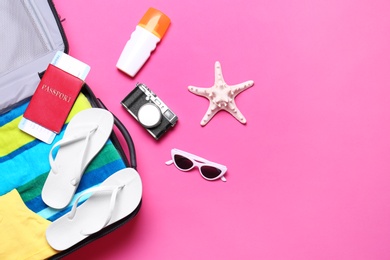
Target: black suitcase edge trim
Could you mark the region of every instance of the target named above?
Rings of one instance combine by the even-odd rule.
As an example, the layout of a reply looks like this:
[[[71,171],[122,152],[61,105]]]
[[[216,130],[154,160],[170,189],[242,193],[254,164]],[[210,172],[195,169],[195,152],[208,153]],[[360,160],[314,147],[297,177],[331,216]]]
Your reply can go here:
[[[57,26],[60,32],[64,45],[64,53],[69,53],[69,44],[63,27],[61,23],[62,22],[60,16],[55,7],[53,0],[47,0],[48,2],[48,4],[52,12],[57,24]]]

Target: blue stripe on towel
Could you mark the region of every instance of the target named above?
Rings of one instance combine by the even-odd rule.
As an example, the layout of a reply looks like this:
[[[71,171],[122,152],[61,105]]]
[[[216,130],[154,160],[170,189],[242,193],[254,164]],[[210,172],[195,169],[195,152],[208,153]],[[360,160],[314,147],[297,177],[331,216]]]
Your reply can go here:
[[[9,111],[0,117],[0,127],[1,127],[15,119],[23,114],[27,107],[28,103],[29,102],[26,102],[15,108]]]

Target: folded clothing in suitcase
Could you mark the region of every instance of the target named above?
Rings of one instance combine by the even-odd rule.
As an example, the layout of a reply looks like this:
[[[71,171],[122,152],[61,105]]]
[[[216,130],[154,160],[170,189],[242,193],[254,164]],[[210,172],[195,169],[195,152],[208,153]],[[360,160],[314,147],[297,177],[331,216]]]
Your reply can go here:
[[[0,224],[0,259],[26,258],[39,259],[51,257],[60,257],[71,252],[119,227],[138,213],[142,202],[138,200],[136,209],[130,214],[98,231],[89,234],[79,242],[69,248],[62,251],[53,250],[46,242],[45,233],[48,226],[70,212],[76,198],[85,191],[93,187],[97,187],[111,176],[126,168],[136,168],[135,150],[130,135],[118,119],[114,117],[116,129],[123,135],[129,150],[130,162],[126,157],[121,145],[113,130],[109,139],[87,167],[83,174],[73,200],[65,209],[54,209],[48,206],[43,202],[41,194],[43,186],[51,168],[49,161],[49,153],[54,144],[61,140],[71,119],[80,112],[93,107],[105,108],[102,103],[94,95],[88,86],[84,85],[69,115],[63,128],[51,145],[42,142],[20,130],[18,125],[40,80],[40,73],[45,70],[57,51],[68,51],[67,42],[52,1],[44,0],[2,0],[0,4],[0,48],[2,52],[2,58],[0,62],[0,172],[1,176],[0,189],[0,216],[2,220]],[[88,196],[83,196],[78,203],[88,200]],[[36,224],[30,225],[31,219]]]

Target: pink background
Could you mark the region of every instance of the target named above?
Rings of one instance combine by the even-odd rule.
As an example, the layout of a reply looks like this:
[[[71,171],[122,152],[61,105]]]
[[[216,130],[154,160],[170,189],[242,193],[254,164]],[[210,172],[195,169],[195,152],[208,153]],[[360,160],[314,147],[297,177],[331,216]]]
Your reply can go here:
[[[386,0],[361,0],[293,1],[279,0],[149,1],[55,0],[57,10],[65,20],[63,24],[69,41],[71,55],[92,66],[87,82],[110,110],[120,118],[131,133],[137,149],[138,169],[144,184],[143,205],[138,216],[130,223],[73,254],[65,259],[284,259],[390,259],[390,33],[390,2]],[[149,60],[134,79],[118,71],[115,65],[124,46],[142,15],[151,6],[161,10],[171,18],[172,23],[167,33]],[[120,102],[133,88],[136,82],[145,82],[179,117],[179,123],[161,141],[156,141],[121,107]],[[208,107],[208,100],[190,93],[187,86],[211,87],[214,82],[214,62],[220,60],[225,81],[231,85],[254,79],[255,85],[239,95],[235,102],[248,121],[244,126],[226,112],[220,112],[203,128],[199,124]],[[170,158],[170,148],[178,148],[228,166],[227,182],[204,180],[196,170],[185,173],[163,163]]]

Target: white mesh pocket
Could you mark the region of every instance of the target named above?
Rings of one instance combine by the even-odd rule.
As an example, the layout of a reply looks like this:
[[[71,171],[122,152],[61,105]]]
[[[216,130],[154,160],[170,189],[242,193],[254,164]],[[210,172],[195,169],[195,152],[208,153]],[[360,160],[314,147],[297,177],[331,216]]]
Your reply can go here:
[[[21,66],[42,56],[48,52],[49,48],[44,41],[40,32],[22,0],[0,0],[0,74],[13,70]]]

